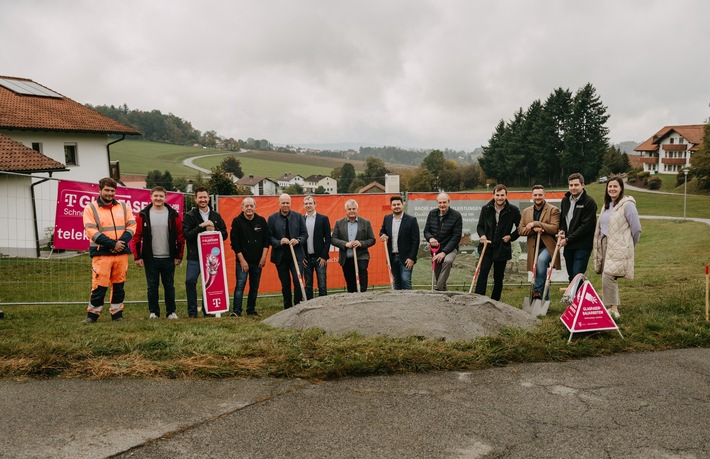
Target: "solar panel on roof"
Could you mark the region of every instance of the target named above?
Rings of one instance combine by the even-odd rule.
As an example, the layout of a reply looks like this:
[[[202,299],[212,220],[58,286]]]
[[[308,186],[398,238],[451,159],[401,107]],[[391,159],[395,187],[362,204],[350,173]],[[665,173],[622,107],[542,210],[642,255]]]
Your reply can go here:
[[[58,98],[62,98],[63,96],[37,84],[37,83],[30,81],[9,80],[9,79],[0,78],[0,85],[16,93],[21,94]]]

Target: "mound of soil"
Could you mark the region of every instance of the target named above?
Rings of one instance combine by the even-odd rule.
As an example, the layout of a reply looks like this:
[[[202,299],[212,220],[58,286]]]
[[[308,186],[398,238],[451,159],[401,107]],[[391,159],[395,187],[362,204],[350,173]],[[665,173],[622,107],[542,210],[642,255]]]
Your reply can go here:
[[[263,322],[272,326],[293,329],[319,328],[334,334],[345,334],[353,331],[368,336],[384,335],[392,337],[406,337],[413,336],[451,341],[476,339],[480,337],[497,335],[502,328],[532,328],[540,321],[522,310],[480,295],[456,292],[406,291],[378,291],[358,294],[341,294],[319,297],[273,315]]]

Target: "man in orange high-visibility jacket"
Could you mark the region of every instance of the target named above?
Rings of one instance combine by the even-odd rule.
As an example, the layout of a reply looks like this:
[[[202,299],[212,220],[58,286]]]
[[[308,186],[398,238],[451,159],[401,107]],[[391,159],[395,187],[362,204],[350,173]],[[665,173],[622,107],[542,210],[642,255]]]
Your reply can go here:
[[[111,285],[110,312],[113,320],[123,320],[123,304],[125,293],[124,287],[128,266],[129,243],[136,230],[136,221],[129,206],[123,202],[119,202],[114,199],[117,183],[107,176],[99,181],[99,197],[87,205],[83,212],[83,221],[86,234],[90,241],[90,255],[92,259],[92,290],[86,318],[83,323],[95,323],[98,319],[103,307],[106,293]]]

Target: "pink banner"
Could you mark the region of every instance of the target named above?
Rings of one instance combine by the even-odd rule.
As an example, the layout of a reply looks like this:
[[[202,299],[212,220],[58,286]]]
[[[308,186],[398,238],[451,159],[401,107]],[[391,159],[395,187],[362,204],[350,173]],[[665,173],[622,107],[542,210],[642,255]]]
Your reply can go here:
[[[215,314],[229,311],[229,297],[222,234],[218,231],[208,231],[198,234],[198,249],[202,278],[203,296],[206,314]]]
[[[98,185],[81,182],[67,181],[60,181],[58,187],[55,222],[53,245],[55,249],[77,250],[81,251],[89,249],[89,241],[85,234],[83,224],[83,210],[91,201],[96,199],[99,195]],[[151,203],[150,190],[129,188],[119,186],[116,191],[115,200],[126,202],[135,215],[146,206]],[[182,194],[173,192],[167,192],[166,203],[174,208],[182,215],[184,203]]]

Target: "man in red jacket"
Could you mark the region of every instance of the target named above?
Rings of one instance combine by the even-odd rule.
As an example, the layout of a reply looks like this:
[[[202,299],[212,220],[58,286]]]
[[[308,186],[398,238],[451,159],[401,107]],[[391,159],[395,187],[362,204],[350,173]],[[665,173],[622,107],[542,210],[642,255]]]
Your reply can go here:
[[[139,212],[137,219],[137,227],[136,232],[130,243],[136,266],[140,268],[145,268],[147,287],[149,318],[154,319],[160,317],[159,299],[159,285],[161,278],[165,294],[166,314],[167,319],[177,319],[175,297],[174,277],[175,267],[182,262],[185,241],[182,229],[182,219],[179,213],[169,205],[165,205],[166,191],[163,187],[157,186],[151,190],[151,203]]]

